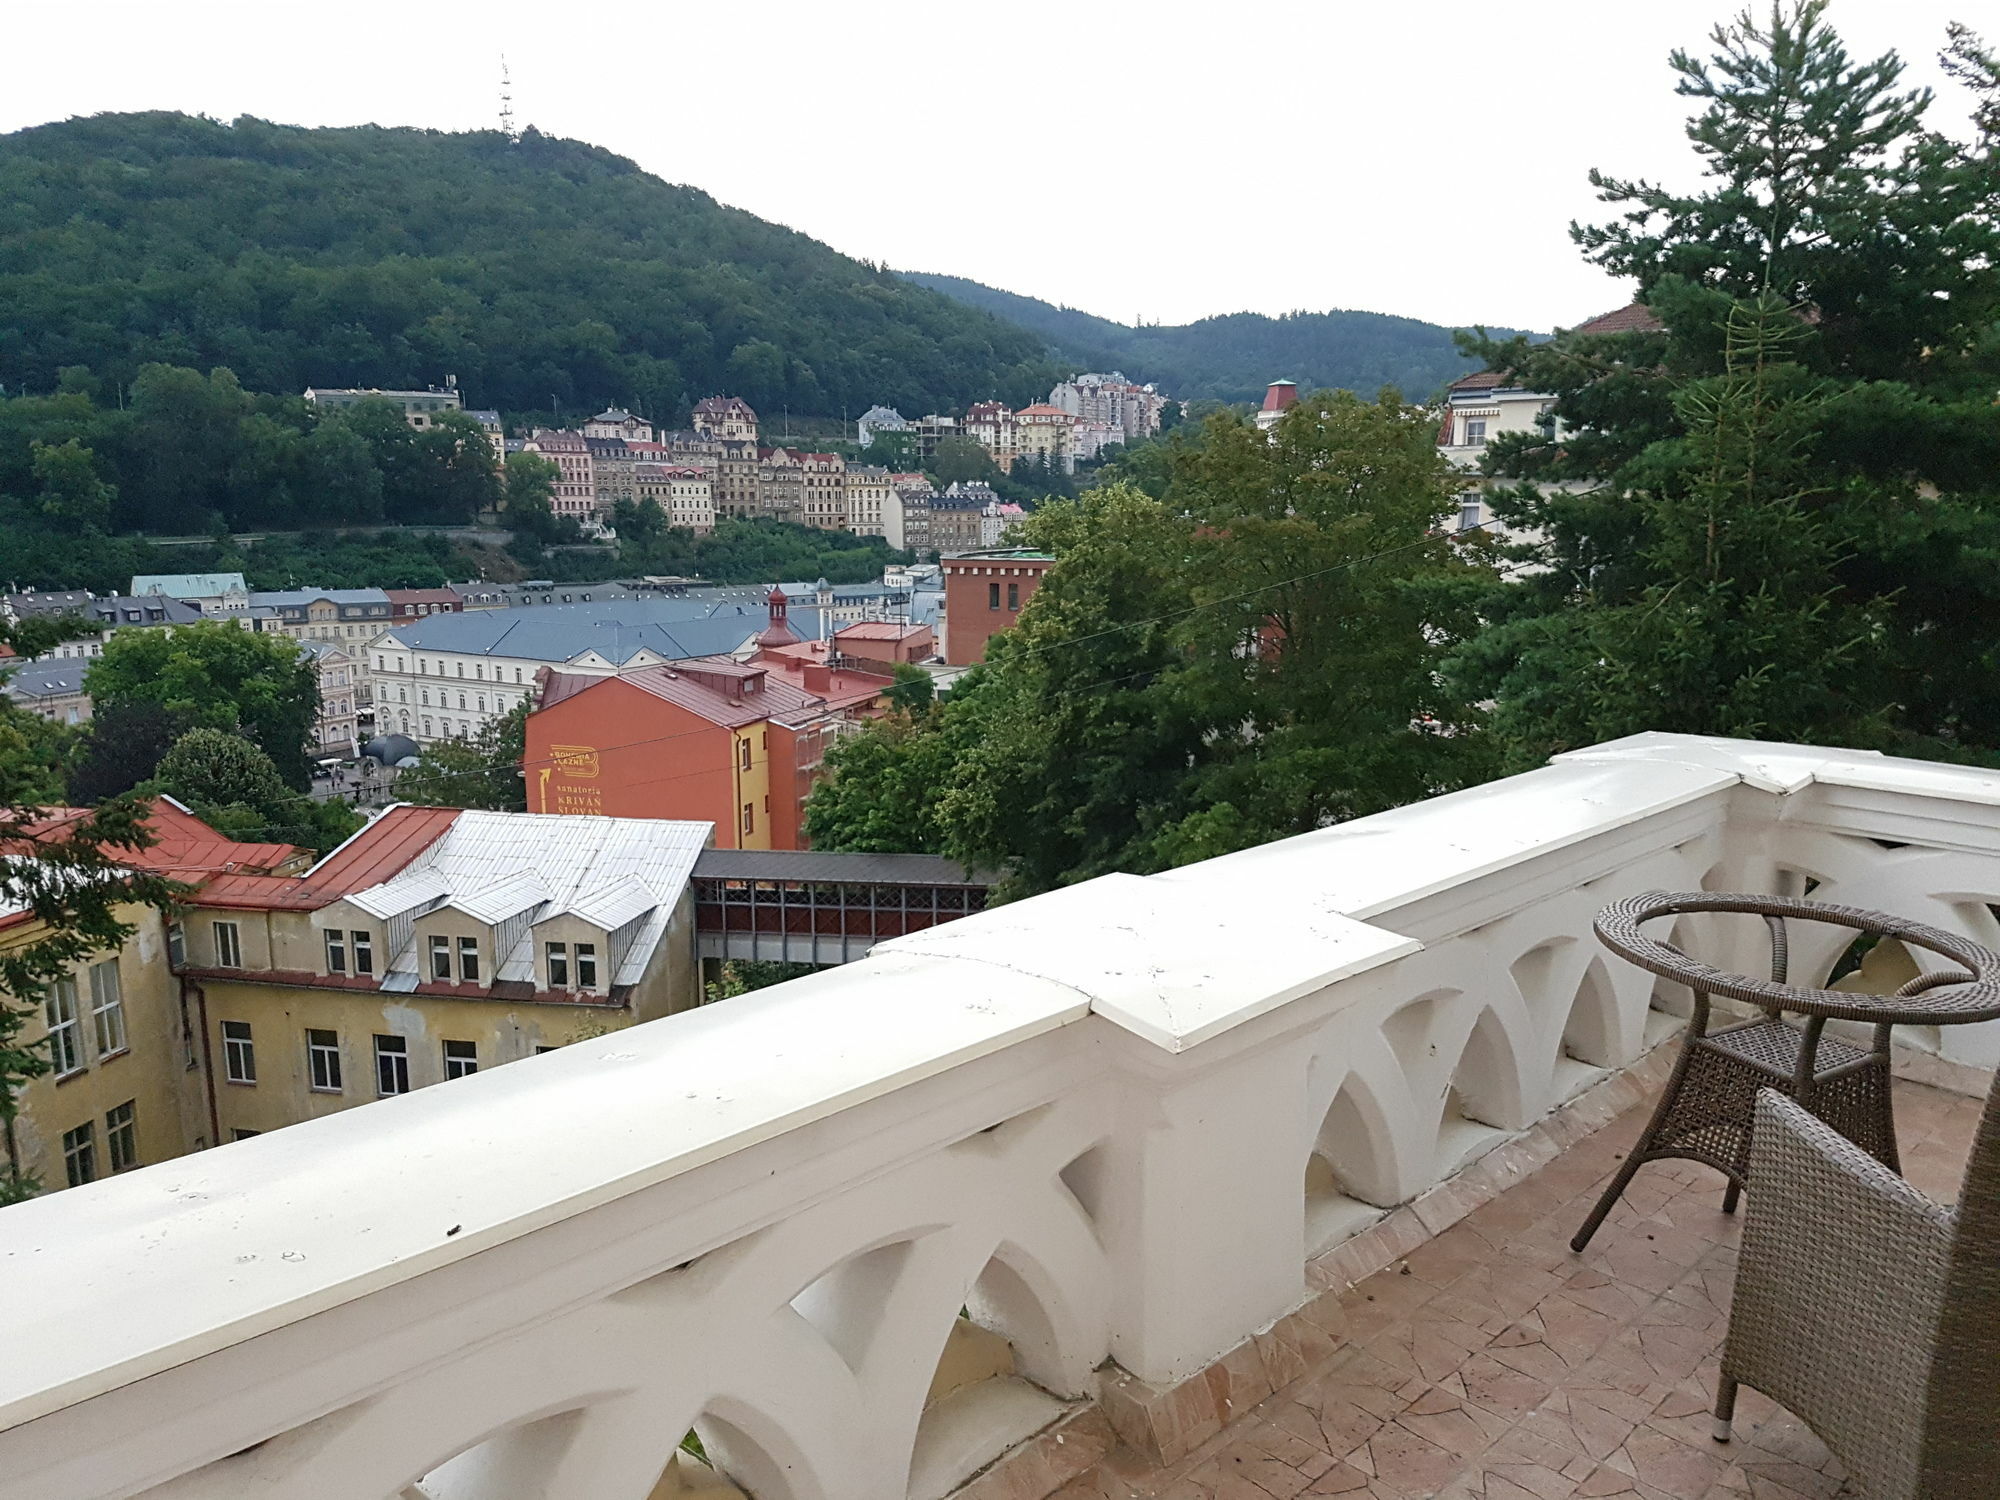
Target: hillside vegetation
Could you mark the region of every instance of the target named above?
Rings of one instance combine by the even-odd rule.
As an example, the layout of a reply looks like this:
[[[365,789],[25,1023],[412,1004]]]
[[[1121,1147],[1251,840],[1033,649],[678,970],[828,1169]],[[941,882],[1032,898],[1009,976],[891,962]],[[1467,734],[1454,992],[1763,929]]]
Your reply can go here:
[[[839,415],[880,400],[923,412],[995,397],[1026,401],[1050,383],[1041,338],[685,187],[670,185],[602,148],[527,132],[522,139],[399,128],[304,129],[245,118],[229,123],[171,113],[103,114],[0,135],[0,379],[9,393],[52,390],[63,367],[88,366],[110,391],[150,363],[229,368],[248,391],[294,394],[308,385],[420,387],[455,373],[471,405],[520,414],[560,406],[570,419],[613,400],[664,418],[703,395],[728,390],[764,409]]]
[[[1239,402],[1259,398],[1270,380],[1295,379],[1303,389],[1339,388],[1371,395],[1387,384],[1412,401],[1426,401],[1444,385],[1481,365],[1455,350],[1452,329],[1414,319],[1360,311],[1297,312],[1278,317],[1249,313],[1226,314],[1183,325],[1128,325],[948,275],[906,272],[905,279],[1029,329],[1046,342],[1052,356],[1075,368],[1120,369],[1136,380],[1155,382],[1174,397]],[[1494,330],[1495,337],[1514,337],[1517,331]]]

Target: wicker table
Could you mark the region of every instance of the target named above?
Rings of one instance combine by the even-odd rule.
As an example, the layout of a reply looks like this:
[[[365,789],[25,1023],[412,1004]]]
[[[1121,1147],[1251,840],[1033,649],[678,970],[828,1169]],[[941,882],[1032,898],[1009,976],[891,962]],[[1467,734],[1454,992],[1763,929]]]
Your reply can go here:
[[[1601,942],[1628,961],[1692,990],[1693,1008],[1676,1066],[1645,1131],[1570,1244],[1583,1250],[1642,1164],[1664,1158],[1692,1159],[1715,1167],[1729,1178],[1723,1209],[1731,1213],[1747,1180],[1752,1116],[1759,1089],[1772,1088],[1788,1096],[1893,1170],[1899,1170],[1890,1094],[1890,1036],[1894,1024],[1948,1025],[2000,1018],[2000,955],[1944,930],[1863,909],[1750,894],[1653,892],[1611,903],[1593,923]],[[1890,996],[1793,987],[1787,983],[1787,920],[1832,923],[1937,954],[1959,967],[1918,976]],[[1771,979],[1763,981],[1713,968],[1642,932],[1643,922],[1702,911],[1762,916],[1771,937]],[[1761,1017],[1710,1032],[1707,1025],[1712,994],[1759,1006]],[[1830,1018],[1873,1025],[1873,1045],[1866,1050],[1821,1033]],[[1804,1017],[1803,1026],[1784,1021],[1786,1012]]]

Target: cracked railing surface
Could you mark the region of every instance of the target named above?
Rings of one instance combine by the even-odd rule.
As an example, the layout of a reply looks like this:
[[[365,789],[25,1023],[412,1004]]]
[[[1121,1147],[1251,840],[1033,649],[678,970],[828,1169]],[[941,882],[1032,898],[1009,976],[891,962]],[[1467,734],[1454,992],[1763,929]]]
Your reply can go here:
[[[1110,877],[883,945],[864,962],[495,1070],[0,1212],[10,1331],[0,1379],[0,1498],[83,1496],[644,1500],[732,1483],[761,1500],[928,1500],[1091,1390],[1106,1359],[1153,1383],[1181,1380],[1304,1300],[1306,1257],[1440,1180],[1672,1031],[1671,999],[1596,947],[1589,918],[1610,899],[1650,888],[1767,889],[1879,907],[2000,941],[2000,777],[1852,752],[1642,735],[1494,784],[1155,877]],[[2000,1038],[1985,1026],[1910,1038],[1953,1064],[1992,1067]],[[1752,966],[1751,938],[1718,928],[1689,939]],[[1795,977],[1839,956],[1799,935]],[[673,1454],[691,1429],[714,1471]]]

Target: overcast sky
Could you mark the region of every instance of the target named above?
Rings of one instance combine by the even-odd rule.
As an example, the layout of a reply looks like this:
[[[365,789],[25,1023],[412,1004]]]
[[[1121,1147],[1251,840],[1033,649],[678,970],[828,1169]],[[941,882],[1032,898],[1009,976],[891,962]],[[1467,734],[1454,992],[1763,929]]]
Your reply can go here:
[[[606,146],[650,170],[873,261],[959,275],[1118,319],[1178,322],[1225,311],[1360,308],[1447,322],[1550,328],[1618,306],[1625,291],[1576,257],[1565,226],[1596,214],[1587,169],[1686,180],[1691,160],[1666,58],[1673,45],[1696,46],[1738,0],[1540,0],[1512,5],[1325,0],[1026,5],[781,3],[453,4],[190,0],[5,0],[0,12],[9,64],[0,97],[0,131],[86,113],[156,108],[316,125],[371,122],[459,129],[495,123],[501,53],[511,67],[517,121]],[[1934,61],[1948,18],[1978,24],[1992,0],[1836,0],[1832,17],[1857,56],[1895,47],[1918,82],[1942,83]],[[1940,122],[1963,121],[1962,97],[1942,86]]]

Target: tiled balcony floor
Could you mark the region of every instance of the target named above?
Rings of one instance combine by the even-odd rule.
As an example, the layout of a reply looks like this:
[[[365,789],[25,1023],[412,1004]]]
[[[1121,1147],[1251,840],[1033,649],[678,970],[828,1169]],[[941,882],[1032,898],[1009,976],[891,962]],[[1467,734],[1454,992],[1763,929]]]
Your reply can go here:
[[[1057,1493],[1062,1500],[1276,1500],[1337,1495],[1380,1500],[1538,1500],[1622,1496],[1651,1500],[1792,1500],[1842,1494],[1839,1466],[1802,1424],[1746,1387],[1740,1396],[1733,1444],[1711,1440],[1709,1411],[1733,1274],[1739,1219],[1721,1214],[1721,1176],[1689,1162],[1648,1164],[1586,1253],[1573,1255],[1566,1243],[1645,1121],[1650,1099],[1345,1296],[1346,1344],[1320,1367],[1260,1403],[1178,1464],[1152,1470],[1123,1449]],[[1940,1199],[1955,1198],[1980,1101],[1899,1082],[1895,1102],[1907,1177]]]

